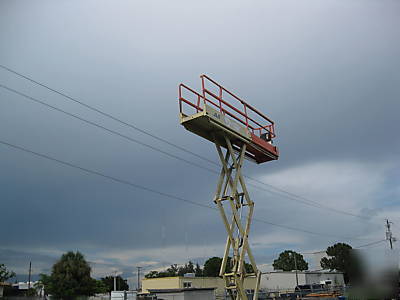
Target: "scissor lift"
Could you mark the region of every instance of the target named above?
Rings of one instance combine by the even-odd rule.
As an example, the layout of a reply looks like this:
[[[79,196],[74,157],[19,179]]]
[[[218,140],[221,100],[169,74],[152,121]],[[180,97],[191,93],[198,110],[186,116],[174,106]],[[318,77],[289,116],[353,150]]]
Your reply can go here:
[[[242,173],[242,167],[245,157],[259,164],[278,159],[279,153],[277,148],[273,144],[275,133],[274,122],[250,105],[207,76],[201,74],[202,89],[200,94],[183,84],[179,84],[180,123],[188,130],[214,143],[222,166],[214,199],[218,207],[228,234],[223,258],[219,275],[224,278],[226,283],[226,289],[232,299],[248,300],[244,286],[245,277],[256,277],[256,283],[254,290],[253,300],[257,300],[261,273],[258,269],[250,248],[248,238],[254,207],[254,203],[249,196]],[[245,267],[245,258],[246,254],[252,267],[252,271],[247,273]],[[232,254],[231,265],[228,267],[228,258]],[[244,213],[247,218],[242,222]],[[226,208],[223,203],[229,203]],[[226,213],[230,207],[230,214]]]

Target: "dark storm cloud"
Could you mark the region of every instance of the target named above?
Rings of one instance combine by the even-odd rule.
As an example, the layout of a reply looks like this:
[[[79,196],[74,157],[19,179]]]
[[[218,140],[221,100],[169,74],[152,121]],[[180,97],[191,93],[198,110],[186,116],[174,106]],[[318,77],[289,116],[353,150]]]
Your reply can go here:
[[[246,173],[272,182],[331,206],[379,216],[386,210],[375,211],[376,207],[393,204],[390,199],[399,192],[395,187],[400,145],[397,136],[399,101],[399,3],[394,1],[354,1],[350,3],[307,1],[228,3],[138,2],[120,3],[85,1],[23,3],[16,1],[3,1],[1,5],[0,36],[4,42],[0,55],[0,62],[49,85],[213,160],[217,160],[213,146],[181,128],[178,123],[177,84],[182,81],[198,89],[200,73],[206,73],[223,83],[276,121],[281,160],[265,165],[246,164]],[[2,214],[0,232],[4,249],[57,249],[53,257],[66,250],[82,249],[90,258],[105,262],[96,266],[106,274],[113,266],[122,270],[139,262],[154,261],[154,265],[221,254],[225,233],[216,211],[198,207],[116,183],[22,153],[1,146],[0,172]],[[217,175],[194,167],[28,101],[5,90],[0,90],[0,115],[1,139],[101,172],[210,206]],[[276,195],[251,188],[258,207],[257,216],[274,222],[345,237],[366,235],[378,226],[365,224],[348,217],[294,203]],[[92,121],[210,168],[216,167],[134,131],[1,70],[0,77],[2,83]],[[267,256],[287,247],[315,248],[324,247],[335,238],[313,237],[300,233],[300,240],[287,230],[255,222],[253,229],[257,255],[264,264]],[[360,192],[366,184],[370,187],[367,194]],[[18,267],[18,260],[9,261],[12,266]],[[44,265],[52,261],[41,257]],[[5,262],[9,252],[3,252]]]

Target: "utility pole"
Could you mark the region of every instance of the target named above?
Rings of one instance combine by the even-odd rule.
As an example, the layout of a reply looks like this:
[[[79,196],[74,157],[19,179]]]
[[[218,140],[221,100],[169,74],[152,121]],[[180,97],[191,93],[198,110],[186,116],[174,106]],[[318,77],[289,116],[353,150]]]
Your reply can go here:
[[[30,260],[29,268],[28,283],[28,292],[30,290],[31,276],[31,262]]]
[[[137,268],[137,291],[141,290],[140,289],[140,270],[143,268],[139,266]]]
[[[296,287],[300,286],[299,285],[298,278],[298,270],[297,263],[296,252],[292,251],[291,254],[293,256],[295,265],[295,269],[296,283]],[[301,293],[300,295],[300,299],[303,299]]]
[[[387,218],[386,220],[386,240],[390,242],[389,243],[391,250],[393,250],[393,242],[397,241],[396,240],[395,236],[394,238],[391,231],[391,226],[392,222],[390,222]]]
[[[298,280],[298,274],[297,261],[296,254],[297,253],[293,252],[292,253],[294,257],[295,266],[296,280],[296,286],[297,286],[299,285]]]
[[[117,271],[114,271],[114,291],[118,290],[117,289],[116,282]]]

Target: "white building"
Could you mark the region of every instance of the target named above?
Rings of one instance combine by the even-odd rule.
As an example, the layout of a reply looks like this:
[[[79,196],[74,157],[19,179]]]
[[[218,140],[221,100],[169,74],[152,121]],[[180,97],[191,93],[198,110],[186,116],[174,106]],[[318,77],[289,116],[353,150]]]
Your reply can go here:
[[[30,288],[35,289],[39,297],[40,296],[44,296],[44,287],[41,285],[38,286],[39,281],[32,281],[30,282],[20,282],[12,284],[12,286],[14,289],[23,290],[27,291],[29,287]]]
[[[111,300],[136,300],[137,298],[137,292],[135,291],[111,291]]]
[[[270,291],[293,291],[297,284],[296,281],[296,271],[289,272],[279,271],[264,273],[261,279],[261,288]],[[315,271],[297,271],[298,285],[313,284],[321,284],[327,281],[331,281],[331,286],[344,286],[344,280],[343,273],[339,272]]]
[[[150,289],[149,291],[152,295],[156,295],[157,299],[168,300],[215,300],[215,288],[184,288],[182,289]]]

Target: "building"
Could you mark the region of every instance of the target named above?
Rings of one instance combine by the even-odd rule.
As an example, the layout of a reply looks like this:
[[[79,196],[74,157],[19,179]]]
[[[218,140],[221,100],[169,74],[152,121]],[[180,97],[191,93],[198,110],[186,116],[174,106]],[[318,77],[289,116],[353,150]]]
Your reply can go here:
[[[150,289],[149,292],[153,295],[157,296],[157,299],[162,300],[216,300],[214,288],[184,288],[182,289]]]
[[[16,293],[19,295],[26,295],[27,292],[29,288],[37,290],[36,291],[37,295],[41,297],[44,296],[44,289],[43,285],[39,284],[39,281],[32,281],[30,282],[20,282],[12,284],[12,287],[15,293]]]
[[[12,284],[13,288],[20,290],[28,290],[30,288],[34,288],[35,286],[38,282],[38,281],[33,282],[33,281],[29,282],[20,282]]]
[[[261,279],[261,288],[270,291],[293,291],[297,284],[296,281],[296,272],[275,271],[273,272],[264,273]],[[297,273],[298,285],[315,284],[323,284],[330,281],[331,286],[344,286],[344,278],[343,273],[339,272],[315,271],[298,271]]]
[[[155,290],[159,291],[164,290],[203,289],[214,289],[216,299],[225,299],[225,283],[223,279],[219,277],[195,277],[177,276],[175,277],[147,278],[142,279],[142,292],[148,294],[151,290]],[[293,292],[296,286],[296,272],[273,271],[273,272],[264,273],[261,277],[260,290],[264,292]],[[297,271],[298,285],[317,284],[323,284],[330,281],[330,286],[344,286],[344,280],[343,273],[339,272],[315,271]],[[248,294],[252,293],[251,287],[255,285],[255,278],[246,278],[245,284]]]
[[[3,297],[4,292],[4,288],[7,286],[11,286],[11,284],[6,282],[0,282],[0,297]]]
[[[225,283],[223,279],[219,277],[187,277],[178,276],[174,277],[148,278],[144,278],[142,281],[142,293],[150,293],[150,290],[158,290],[185,289],[212,289],[216,299],[225,299]],[[253,291],[250,290],[255,284],[256,278],[250,278],[246,278],[244,286],[249,290],[249,293]]]
[[[107,294],[106,299],[117,300],[136,300],[137,298],[137,292],[135,291],[111,291],[111,295],[109,297]]]

